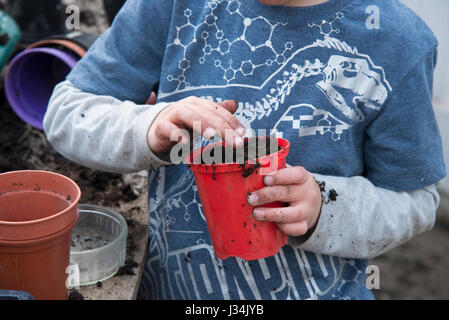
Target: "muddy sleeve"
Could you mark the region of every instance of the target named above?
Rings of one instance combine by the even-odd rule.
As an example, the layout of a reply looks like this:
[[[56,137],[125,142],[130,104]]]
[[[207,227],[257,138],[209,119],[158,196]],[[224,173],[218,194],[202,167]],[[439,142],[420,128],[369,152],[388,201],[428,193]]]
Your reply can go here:
[[[84,166],[102,171],[123,173],[147,170],[151,167],[171,164],[153,154],[147,143],[147,133],[154,119],[170,103],[159,103],[155,105],[139,105],[129,101],[122,101],[110,96],[87,93],[80,90],[69,81],[65,81],[57,86],[50,101],[44,120],[44,130],[49,141],[56,150],[65,157]]]
[[[355,177],[347,178],[313,174],[321,188],[323,197],[323,205],[321,215],[314,231],[305,241],[302,237],[290,237],[290,245],[321,254],[351,258],[372,258],[406,242],[423,232],[433,228],[435,221],[436,212],[439,202],[439,197],[435,184],[419,190],[403,192],[394,191],[375,186],[367,179],[363,177]]]

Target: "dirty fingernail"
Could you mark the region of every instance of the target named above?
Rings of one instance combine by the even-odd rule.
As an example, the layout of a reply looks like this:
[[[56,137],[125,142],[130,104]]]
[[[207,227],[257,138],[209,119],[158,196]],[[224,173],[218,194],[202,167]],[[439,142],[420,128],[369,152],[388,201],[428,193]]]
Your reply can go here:
[[[268,176],[268,175],[264,177],[264,184],[267,185],[272,185],[273,183],[273,178],[272,176]]]
[[[241,127],[240,127],[235,130],[237,133],[238,134],[241,136],[244,136],[246,132],[245,128]]]
[[[248,201],[250,204],[254,204],[257,203],[258,199],[258,198],[257,194],[253,194],[255,193],[252,194],[248,196]]]
[[[263,220],[264,218],[264,212],[262,211],[263,210],[255,209],[253,213],[254,217],[258,220]]]
[[[203,131],[203,136],[205,139],[209,139],[210,140],[216,136],[217,134],[217,132],[212,128],[206,128],[204,132]]]

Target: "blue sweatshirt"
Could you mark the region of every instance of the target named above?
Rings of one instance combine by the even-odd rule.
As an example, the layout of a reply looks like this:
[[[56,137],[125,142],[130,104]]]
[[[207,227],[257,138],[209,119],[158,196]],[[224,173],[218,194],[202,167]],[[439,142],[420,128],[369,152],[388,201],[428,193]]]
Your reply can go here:
[[[108,31],[106,31],[67,78],[82,91],[143,104],[152,90],[157,88],[159,102],[173,102],[192,95],[218,101],[234,99],[240,103],[236,115],[247,129],[275,129],[291,142],[291,151],[286,161],[292,165],[301,165],[311,172],[324,175],[343,177],[362,176],[375,186],[395,191],[417,190],[433,184],[445,177],[440,138],[432,107],[432,84],[437,42],[432,33],[418,17],[397,1],[331,0],[323,4],[310,7],[271,7],[260,4],[257,0],[151,0],[129,0]],[[352,259],[305,250],[293,241],[274,256],[254,261],[245,261],[239,258],[217,259],[214,254],[193,175],[183,164],[163,168],[151,173],[149,182],[150,246],[140,294],[149,299],[337,299],[370,299],[372,295],[365,285],[367,259]]]

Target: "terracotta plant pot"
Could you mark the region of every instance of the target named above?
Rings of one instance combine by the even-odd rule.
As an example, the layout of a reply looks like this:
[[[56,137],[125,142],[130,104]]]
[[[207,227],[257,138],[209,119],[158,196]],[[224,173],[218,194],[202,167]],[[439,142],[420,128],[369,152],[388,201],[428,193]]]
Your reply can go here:
[[[84,48],[77,44],[73,42],[68,40],[58,39],[48,39],[50,40],[45,40],[37,42],[29,46],[27,49],[28,50],[35,48],[57,48],[70,51],[78,57],[80,58],[84,56],[86,52]]]
[[[290,144],[287,140],[278,138],[279,151],[264,157],[259,158],[252,164],[247,161],[243,164],[234,163],[216,164],[194,164],[194,160],[201,154],[216,146],[223,146],[223,142],[209,145],[192,152],[187,162],[194,175],[215,253],[218,258],[225,259],[231,256],[240,257],[246,260],[252,260],[264,258],[276,254],[284,244],[288,242],[288,237],[272,222],[257,221],[253,216],[254,207],[248,204],[247,199],[249,193],[264,187],[263,179],[264,175],[285,167]],[[265,205],[265,207],[282,207],[284,203],[273,203]]]
[[[70,179],[59,174],[42,171],[17,171],[0,174],[0,288],[10,290],[27,291],[36,299],[67,299],[66,270],[70,260],[71,233],[79,215],[78,205],[81,195],[79,187]]]
[[[54,35],[49,38],[38,41],[28,46],[27,49],[39,48],[44,47],[48,48],[52,48],[70,51],[75,54],[80,58],[84,57],[87,51],[92,45],[98,37],[94,35],[86,33],[76,32],[66,33],[68,34]]]

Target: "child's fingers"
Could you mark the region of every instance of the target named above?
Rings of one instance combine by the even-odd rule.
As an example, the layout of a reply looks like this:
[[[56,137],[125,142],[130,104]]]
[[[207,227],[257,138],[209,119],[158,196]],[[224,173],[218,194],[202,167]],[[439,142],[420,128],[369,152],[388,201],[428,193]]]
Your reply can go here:
[[[155,92],[152,92],[146,103],[146,104],[151,105],[152,105],[156,104],[157,100],[157,97]]]
[[[155,134],[158,141],[159,147],[162,149],[169,147],[172,143],[182,143],[184,144],[189,143],[190,139],[189,138],[189,134],[187,130],[179,128],[174,124],[169,121],[165,120],[157,123],[155,130]]]
[[[239,135],[244,136],[246,132],[244,127],[241,123],[233,114],[237,111],[238,107],[238,105],[237,101],[233,100],[227,100],[218,104],[221,106],[231,114],[232,114],[232,120],[234,123],[234,127]]]
[[[238,105],[236,101],[234,100],[226,100],[220,103],[219,104],[228,111],[232,114],[233,114],[237,111]]]
[[[226,122],[229,126],[231,128],[237,131],[238,134],[244,135],[244,130],[243,126],[237,118],[226,108],[221,105],[207,100],[201,99],[197,101],[196,100],[196,104],[216,114]],[[225,105],[232,105],[232,102],[227,102],[226,100]],[[229,100],[232,101],[234,100]]]
[[[309,174],[303,167],[299,166],[291,167],[292,166],[279,170],[273,174],[268,175],[264,177],[264,181],[265,185],[269,186],[278,185],[303,184],[309,179]]]
[[[297,205],[295,206],[290,206],[286,207],[274,208],[258,207],[254,209],[253,214],[256,220],[263,221],[269,221],[279,223],[291,223],[301,221],[305,219],[304,213],[301,209],[301,206]]]
[[[180,120],[184,126],[199,131],[206,139],[210,139],[214,136],[217,136],[223,139],[227,144],[239,147],[243,145],[243,140],[235,130],[221,118],[213,112],[205,108],[198,108],[198,105],[187,104],[182,111],[178,113],[178,120]]]
[[[253,206],[258,206],[277,201],[283,202],[287,202],[298,201],[300,197],[300,186],[294,185],[277,185],[273,186],[268,186],[253,192],[248,196],[248,203]]]
[[[293,223],[277,223],[277,225],[281,231],[293,237],[298,237],[303,235],[307,233],[308,229],[308,225],[306,221],[305,220]]]

